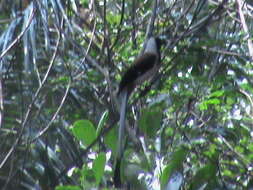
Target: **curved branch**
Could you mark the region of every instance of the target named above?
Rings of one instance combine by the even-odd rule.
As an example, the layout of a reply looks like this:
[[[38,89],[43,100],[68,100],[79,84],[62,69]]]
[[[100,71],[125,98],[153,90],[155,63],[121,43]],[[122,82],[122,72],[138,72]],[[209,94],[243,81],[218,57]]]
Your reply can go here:
[[[39,95],[43,86],[44,86],[48,78],[50,72],[52,68],[54,62],[56,58],[57,52],[58,54],[59,45],[61,37],[61,31],[62,30],[58,29],[58,37],[55,50],[45,75],[41,83],[41,84],[35,93],[35,94],[31,102],[28,107],[27,111],[25,115],[25,117],[22,123],[21,128],[19,132],[19,134],[16,140],[13,144],[9,151],[0,164],[0,169],[2,168],[7,161],[8,159],[15,150],[18,144],[21,139],[25,128],[28,121],[28,119],[32,110],[33,106]],[[63,25],[63,22],[62,23]]]
[[[28,19],[28,21],[26,25],[24,30],[17,36],[15,40],[13,40],[13,42],[1,53],[0,58],[0,62],[1,60],[7,53],[11,49],[18,43],[23,36],[24,34],[28,29],[32,21],[36,11],[36,8],[32,8],[34,9],[32,10]]]

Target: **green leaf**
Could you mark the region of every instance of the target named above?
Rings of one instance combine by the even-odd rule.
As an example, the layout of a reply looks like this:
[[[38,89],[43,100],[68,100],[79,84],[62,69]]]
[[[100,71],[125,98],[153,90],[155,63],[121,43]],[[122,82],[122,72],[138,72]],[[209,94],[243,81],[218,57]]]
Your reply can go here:
[[[67,185],[63,186],[58,186],[54,189],[57,190],[81,190],[81,188],[77,186]]]
[[[214,144],[210,144],[207,150],[202,153],[212,159],[216,159],[218,155],[217,146]]]
[[[88,120],[79,120],[75,122],[71,130],[72,130],[73,135],[80,141],[84,144],[88,146],[89,145],[96,139],[96,132],[94,127],[92,123]]]
[[[140,128],[144,133],[150,137],[154,137],[156,135],[157,129],[159,129],[161,126],[162,115],[163,113],[160,105],[156,105],[146,109],[144,109],[140,118],[139,123]]]
[[[49,81],[52,83],[58,83],[67,84],[70,79],[68,78],[70,77],[65,76],[61,76],[57,78]]]
[[[107,21],[108,21],[110,25],[116,25],[120,23],[121,16],[117,14],[113,14],[112,12],[108,12],[107,15]]]
[[[206,104],[216,105],[220,104],[220,100],[216,98],[213,98],[208,100],[207,99]]]
[[[199,104],[199,108],[202,112],[203,111],[208,109],[208,105],[219,105],[221,103],[219,99],[215,98],[211,98],[213,99],[209,99],[204,101]]]
[[[231,177],[235,177],[231,171],[232,170],[226,169],[224,170],[223,171],[223,176]]]
[[[225,91],[223,90],[220,90],[216,91],[210,94],[210,97],[219,97],[223,96]]]
[[[98,124],[98,126],[96,132],[96,136],[98,136],[102,128],[105,124],[108,119],[108,110],[106,110],[102,115]]]
[[[96,184],[99,185],[99,183],[100,183],[104,173],[105,165],[106,161],[106,157],[105,153],[99,153],[95,160],[93,162],[93,170],[96,180]]]
[[[249,143],[247,149],[248,147],[249,151],[253,152],[253,143]]]
[[[193,190],[198,189],[203,185],[206,183],[208,184],[213,181],[216,177],[217,166],[215,164],[211,163],[209,163],[197,171],[196,175],[193,177],[192,182],[190,186],[190,189]]]
[[[235,99],[230,97],[227,97],[226,100],[226,104],[230,106],[234,104],[235,103]]]
[[[88,183],[92,182],[93,184],[94,182],[94,173],[93,169],[88,166],[89,165],[84,164],[82,167],[82,169],[80,169],[79,176],[80,176],[79,179],[81,183],[81,184],[85,184],[85,186],[89,184]]]
[[[207,106],[206,102],[202,102],[199,104],[199,108],[202,112],[203,111],[208,109],[208,104]]]
[[[107,133],[104,140],[105,144],[111,149],[113,153],[116,153],[117,147],[117,132],[118,130],[117,129],[119,128],[115,127]]]
[[[182,146],[177,151],[173,153],[172,158],[170,162],[164,169],[162,172],[161,179],[160,178],[161,185],[161,189],[164,189],[171,176],[174,173],[172,172],[180,171],[182,167],[182,165],[187,155],[188,151],[188,149],[186,147]]]

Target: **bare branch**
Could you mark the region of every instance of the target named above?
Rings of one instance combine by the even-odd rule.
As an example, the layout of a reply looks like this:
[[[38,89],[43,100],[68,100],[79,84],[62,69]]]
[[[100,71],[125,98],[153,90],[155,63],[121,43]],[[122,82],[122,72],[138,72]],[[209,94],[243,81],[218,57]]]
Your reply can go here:
[[[249,52],[251,58],[253,61],[253,45],[250,35],[248,27],[246,23],[246,21],[244,15],[242,11],[243,7],[243,4],[241,0],[237,0],[238,5],[238,9],[241,21],[242,26],[245,33],[246,33],[247,37]]]
[[[33,8],[28,19],[28,21],[26,25],[24,30],[17,36],[15,40],[13,40],[13,42],[1,53],[0,58],[0,62],[1,60],[7,53],[11,49],[18,43],[23,36],[24,34],[28,29],[32,21],[36,11],[36,10],[33,6]]]

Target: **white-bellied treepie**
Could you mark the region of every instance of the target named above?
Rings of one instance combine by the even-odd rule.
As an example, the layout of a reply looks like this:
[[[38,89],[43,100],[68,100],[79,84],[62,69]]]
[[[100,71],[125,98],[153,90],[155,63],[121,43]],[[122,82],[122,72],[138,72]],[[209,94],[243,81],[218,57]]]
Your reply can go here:
[[[143,54],[138,57],[134,62],[132,66],[127,70],[123,76],[119,85],[118,95],[119,99],[120,107],[120,118],[118,136],[118,142],[116,156],[116,162],[114,174],[114,181],[115,187],[121,187],[120,171],[121,159],[123,155],[124,141],[125,122],[127,103],[129,96],[136,86],[141,84],[145,81],[153,77],[156,72],[158,71],[160,62],[160,49],[162,42],[161,38],[156,37],[152,37],[148,39],[148,40]]]

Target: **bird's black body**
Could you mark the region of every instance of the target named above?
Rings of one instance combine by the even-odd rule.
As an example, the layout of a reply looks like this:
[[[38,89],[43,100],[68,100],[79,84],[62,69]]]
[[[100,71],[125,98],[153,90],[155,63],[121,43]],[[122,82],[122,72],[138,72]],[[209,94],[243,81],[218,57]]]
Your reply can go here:
[[[138,60],[137,58],[139,64],[135,64],[127,70],[122,79],[119,85],[119,92],[121,92],[124,88],[128,88],[129,90],[127,91],[131,92],[135,87],[134,82],[135,81],[146,72],[153,68],[155,63],[156,57],[157,57],[156,55],[151,53],[147,53],[146,56],[142,57],[141,56]],[[142,64],[144,62],[147,64]]]
[[[153,74],[158,70],[154,69],[156,65],[157,67],[160,62],[160,48],[162,43],[163,43],[161,39],[152,37],[148,40],[145,50],[143,54],[137,58],[129,69],[125,72],[119,85],[119,89],[118,94],[119,94],[124,90],[122,89],[127,89],[128,93],[130,94],[136,86],[140,84],[144,81],[148,79],[153,76]],[[154,72],[154,73],[150,72],[153,68]]]
[[[123,155],[123,147],[124,135],[125,121],[127,102],[130,95],[136,86],[142,84],[146,80],[150,79],[157,72],[159,68],[160,58],[160,49],[162,41],[158,38],[151,37],[147,42],[145,49],[143,54],[136,59],[131,67],[125,72],[119,85],[118,95],[120,103],[120,120],[118,136],[118,146],[117,151],[115,168],[114,175],[114,181],[115,187],[121,187],[120,167],[121,163],[121,159]]]

